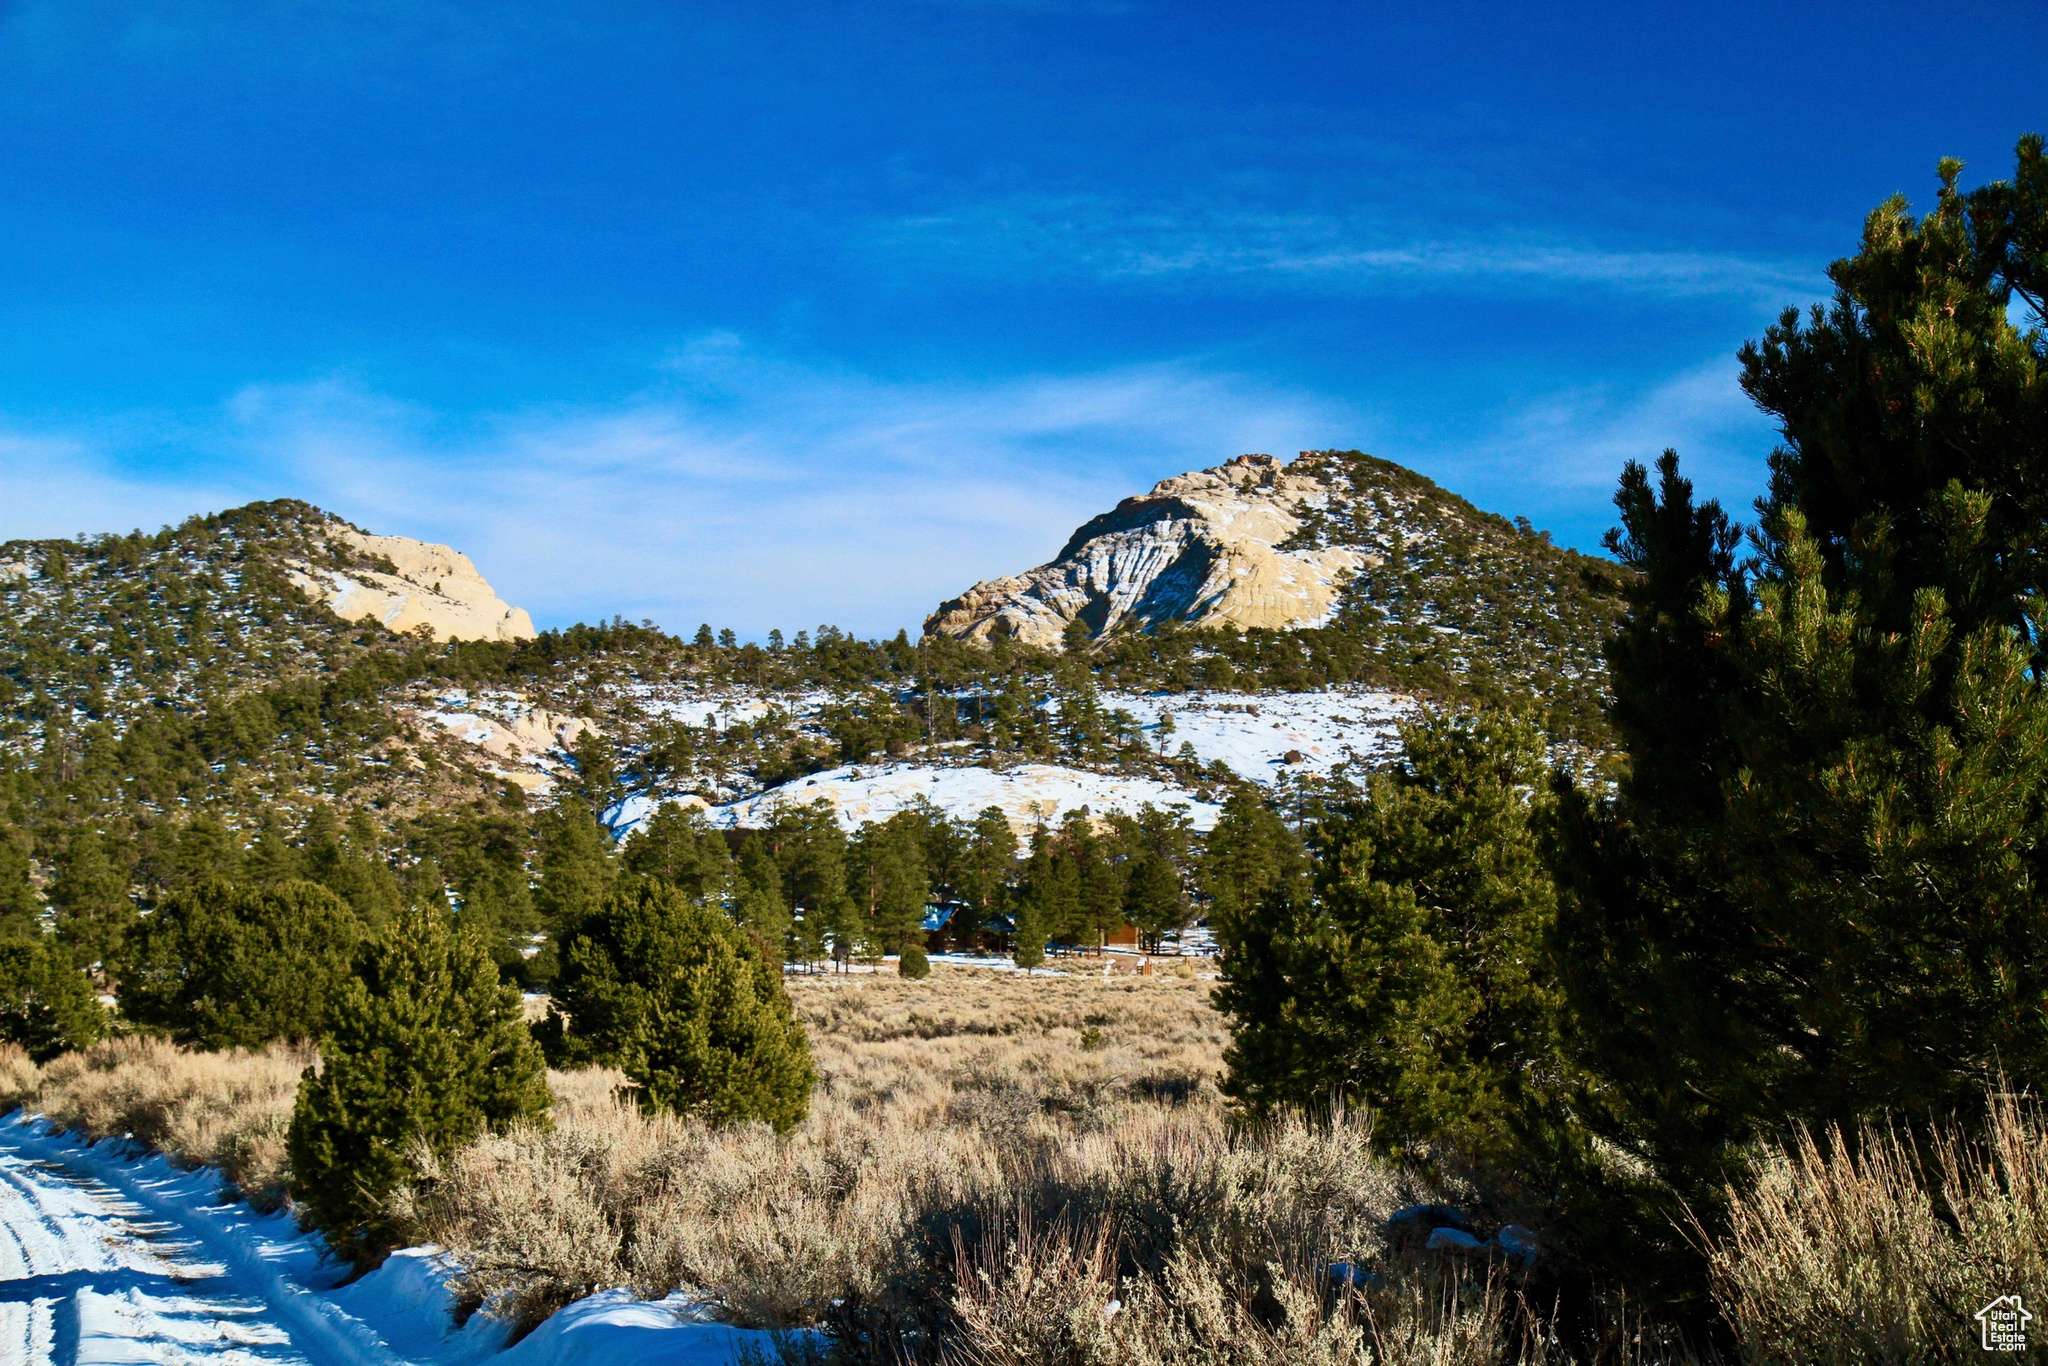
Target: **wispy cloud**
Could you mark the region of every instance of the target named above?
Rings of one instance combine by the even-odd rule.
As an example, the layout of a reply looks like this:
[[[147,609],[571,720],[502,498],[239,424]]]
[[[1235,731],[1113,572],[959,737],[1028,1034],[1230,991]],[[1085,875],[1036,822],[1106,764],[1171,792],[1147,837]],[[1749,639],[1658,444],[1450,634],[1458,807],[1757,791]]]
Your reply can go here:
[[[937,602],[976,581],[1045,560],[1078,522],[1156,479],[1251,449],[1294,449],[1341,440],[1351,419],[1330,402],[1179,363],[977,385],[899,384],[762,357],[731,337],[710,336],[677,352],[649,391],[609,408],[538,409],[458,422],[343,379],[248,387],[184,437],[212,468],[203,502],[198,482],[125,483],[106,454],[77,436],[38,437],[50,478],[5,500],[0,536],[109,524],[95,506],[163,506],[159,520],[254,497],[302,496],[373,530],[447,542],[467,551],[505,596],[552,623],[620,614],[689,630],[700,619],[757,633],[832,621],[863,632],[913,629]],[[58,507],[19,515],[42,499]]]
[[[1110,279],[1181,280],[1219,286],[1423,289],[1593,287],[1667,297],[1717,295],[1770,303],[1810,295],[1825,282],[1809,264],[1650,244],[1601,242],[1505,230],[1482,237],[1415,229],[1409,217],[1217,210],[1204,204],[1145,205],[1082,195],[1014,197],[878,224],[871,235],[878,251],[971,271],[1085,274]]]
[[[1524,513],[1571,543],[1592,551],[1613,519],[1610,499],[1623,465],[1632,459],[1650,465],[1666,446],[1675,448],[1702,497],[1718,497],[1734,517],[1744,517],[1763,484],[1766,458],[1776,438],[1773,427],[1740,390],[1734,361],[1724,360],[1688,368],[1639,390],[1599,384],[1556,391],[1502,413],[1486,432],[1417,459],[1434,474],[1488,507]]]
[[[12,429],[0,423],[0,539],[29,538],[43,539],[156,527],[203,509],[225,506],[235,500],[235,485],[200,474],[163,477],[130,469],[116,456],[120,443],[110,432],[70,433]]]

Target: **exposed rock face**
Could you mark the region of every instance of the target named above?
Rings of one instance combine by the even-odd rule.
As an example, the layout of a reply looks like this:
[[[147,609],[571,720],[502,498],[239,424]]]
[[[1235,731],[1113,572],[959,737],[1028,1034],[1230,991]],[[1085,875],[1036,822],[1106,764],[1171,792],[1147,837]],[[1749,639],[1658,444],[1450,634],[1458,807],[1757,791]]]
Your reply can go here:
[[[1143,629],[1166,621],[1280,630],[1322,624],[1331,616],[1346,578],[1369,561],[1356,548],[1316,545],[1312,536],[1297,548],[1279,548],[1304,528],[1304,518],[1329,506],[1338,472],[1320,452],[1306,452],[1288,465],[1268,455],[1243,455],[1219,467],[1170,478],[1079,528],[1055,560],[1021,575],[983,582],[943,605],[925,624],[925,633],[979,639],[1006,638],[1057,649],[1070,622],[1081,621],[1093,636],[1121,627]]]
[[[425,626],[436,640],[513,640],[533,638],[537,633],[528,613],[501,600],[467,557],[448,547],[400,537],[371,535],[337,524],[328,537],[368,563],[392,567],[337,570],[299,564],[290,575],[296,586],[327,603],[336,614],[352,622],[370,615],[394,632],[405,633]]]

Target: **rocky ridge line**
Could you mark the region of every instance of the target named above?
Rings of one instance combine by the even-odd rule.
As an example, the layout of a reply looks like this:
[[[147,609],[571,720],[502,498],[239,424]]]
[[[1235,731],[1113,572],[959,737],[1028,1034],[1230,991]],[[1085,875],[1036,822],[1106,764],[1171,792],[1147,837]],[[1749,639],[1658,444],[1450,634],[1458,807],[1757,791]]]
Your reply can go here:
[[[466,556],[446,546],[401,537],[371,535],[337,523],[328,532],[329,540],[378,568],[331,569],[291,561],[290,581],[348,622],[371,616],[387,629],[402,634],[425,627],[436,641],[532,639],[538,634],[527,611],[504,602]]]
[[[1041,647],[1059,648],[1071,623],[1081,622],[1092,636],[1123,628],[1145,629],[1166,622],[1287,630],[1326,623],[1333,613],[1347,578],[1373,559],[1348,546],[1292,545],[1341,490],[1343,469],[1321,452],[1305,452],[1289,464],[1265,454],[1244,454],[1223,465],[1167,479],[1080,527],[1055,559],[1026,573],[978,583],[926,619],[925,634],[977,639],[1009,638]]]

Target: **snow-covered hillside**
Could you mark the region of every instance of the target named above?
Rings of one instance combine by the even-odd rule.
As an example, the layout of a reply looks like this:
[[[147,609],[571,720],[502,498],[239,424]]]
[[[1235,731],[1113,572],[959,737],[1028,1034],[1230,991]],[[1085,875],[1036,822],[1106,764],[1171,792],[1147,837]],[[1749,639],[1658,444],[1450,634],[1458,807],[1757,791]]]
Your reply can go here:
[[[1170,716],[1174,724],[1163,745],[1172,751],[1187,743],[1204,764],[1220,761],[1243,778],[1269,784],[1284,768],[1321,772],[1346,762],[1370,765],[1385,761],[1399,751],[1398,726],[1416,713],[1415,699],[1396,693],[1343,689],[1302,693],[1241,694],[1208,692],[1179,694],[1104,694],[1103,705],[1131,712],[1158,740],[1161,717]]]
[[[970,819],[989,806],[1001,807],[1019,832],[1059,820],[1072,810],[1133,813],[1143,806],[1187,805],[1195,829],[1210,829],[1221,806],[1188,788],[1152,778],[1040,763],[994,767],[915,759],[845,766],[818,773],[736,800],[713,805],[691,796],[633,795],[612,808],[605,821],[621,838],[640,825],[664,799],[703,808],[714,826],[748,828],[764,827],[784,805],[825,801],[846,829],[885,819],[923,800],[954,819]],[[1398,726],[1416,711],[1412,697],[1346,688],[1299,694],[1104,694],[1102,705],[1130,713],[1151,734],[1155,746],[1172,753],[1189,744],[1204,765],[1220,762],[1240,776],[1267,785],[1288,773],[1324,773],[1341,764],[1370,767],[1399,752]],[[746,703],[724,698],[669,706],[679,713],[703,717],[741,713]]]
[[[1019,832],[1060,821],[1069,811],[1084,808],[1096,815],[1112,811],[1134,813],[1146,804],[1161,807],[1186,804],[1193,827],[1203,831],[1213,827],[1221,806],[1197,800],[1192,793],[1152,779],[1111,775],[1046,764],[1027,764],[1008,769],[909,763],[844,767],[815,774],[769,790],[756,797],[705,809],[714,826],[756,828],[769,825],[781,807],[825,801],[846,830],[886,819],[923,801],[957,820],[970,820],[991,805],[1002,809]],[[607,824],[622,838],[657,809],[655,799],[637,795],[616,805],[606,816]],[[704,807],[702,802],[685,798],[689,805]]]

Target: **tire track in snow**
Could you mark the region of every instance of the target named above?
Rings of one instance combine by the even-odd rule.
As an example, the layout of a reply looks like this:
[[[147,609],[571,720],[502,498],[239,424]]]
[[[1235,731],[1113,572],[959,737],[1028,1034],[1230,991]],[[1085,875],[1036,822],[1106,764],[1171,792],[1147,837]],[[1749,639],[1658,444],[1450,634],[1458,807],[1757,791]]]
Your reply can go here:
[[[25,1151],[13,1133],[0,1133],[0,1225],[8,1234],[0,1252],[0,1360],[32,1366],[98,1366],[102,1363],[146,1362],[172,1366],[326,1366],[331,1356],[302,1350],[262,1298],[220,1262],[207,1256],[201,1240],[143,1207],[110,1184]]]

